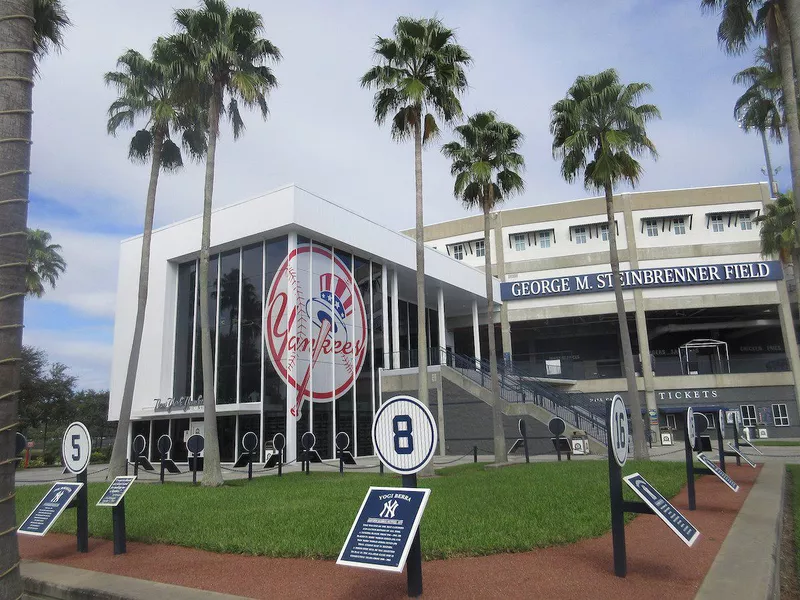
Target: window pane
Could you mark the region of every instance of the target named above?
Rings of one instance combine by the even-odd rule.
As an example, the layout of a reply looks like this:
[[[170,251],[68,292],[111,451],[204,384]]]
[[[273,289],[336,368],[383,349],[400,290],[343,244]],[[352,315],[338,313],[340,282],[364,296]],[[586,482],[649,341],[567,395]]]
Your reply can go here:
[[[539,235],[539,241],[541,248],[549,248],[551,243],[550,231],[546,232],[541,232]]]
[[[209,261],[208,279],[209,317],[209,325],[211,342],[212,360],[212,373],[208,373],[209,380],[213,382],[213,367],[216,354],[217,305],[216,307],[217,293],[218,265],[218,255],[213,255]],[[201,318],[196,318],[195,355],[194,396],[199,397],[204,395],[204,375],[202,365],[201,338]],[[197,308],[199,316],[200,299],[198,292]]]
[[[577,244],[583,244],[587,243],[587,239],[586,232],[585,228],[580,227],[574,229],[575,235],[575,240]]]
[[[525,250],[527,245],[526,243],[526,239],[524,234],[514,234],[515,251],[521,251]]]
[[[194,334],[194,313],[196,277],[196,261],[179,265],[178,274],[178,284],[175,345],[175,362],[173,388],[173,398],[179,398],[191,395],[191,378],[192,354]]]
[[[240,262],[240,249],[221,254],[221,271],[219,297],[219,355],[217,369],[217,404],[229,404],[237,402],[237,370],[238,348],[239,305]]]
[[[260,402],[261,378],[261,360],[263,344],[261,320],[262,316],[263,254],[263,244],[259,243],[242,249],[242,280],[241,297],[242,313],[241,336],[240,395],[240,402]]]
[[[264,389],[263,408],[264,416],[264,433],[265,441],[271,441],[273,436],[277,433],[286,434],[286,386],[269,357],[265,355],[263,381]],[[280,266],[288,252],[288,239],[284,237],[266,242],[266,287],[267,293]]]

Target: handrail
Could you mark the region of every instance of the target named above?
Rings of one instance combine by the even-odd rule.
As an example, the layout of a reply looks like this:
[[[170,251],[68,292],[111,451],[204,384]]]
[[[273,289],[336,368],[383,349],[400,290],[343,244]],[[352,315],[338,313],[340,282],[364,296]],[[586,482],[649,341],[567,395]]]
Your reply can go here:
[[[596,413],[598,409],[587,395],[579,392],[573,393],[565,393],[509,364],[498,363],[498,376],[500,387],[500,398],[511,403],[522,403],[531,402],[564,420],[575,428],[583,430],[601,444],[606,445],[606,427],[603,415]],[[430,348],[431,363],[435,364],[444,358],[444,364],[452,368],[487,390],[492,390],[489,361],[456,353],[446,348]],[[438,360],[434,360],[434,353],[438,354]]]

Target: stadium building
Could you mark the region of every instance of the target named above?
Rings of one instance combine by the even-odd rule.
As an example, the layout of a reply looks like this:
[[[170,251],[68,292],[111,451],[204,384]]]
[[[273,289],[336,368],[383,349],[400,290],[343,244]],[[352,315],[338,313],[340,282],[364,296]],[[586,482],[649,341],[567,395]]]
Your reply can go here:
[[[417,319],[414,240],[293,185],[213,211],[209,298],[219,439],[222,461],[234,461],[241,451],[240,439],[247,430],[259,434],[260,458],[275,432],[287,435],[287,460],[294,458],[302,432],[313,430],[321,457],[334,458],[334,434],[345,431],[355,456],[373,455],[370,424],[382,397],[416,390]],[[757,217],[770,199],[766,184],[621,194],[615,199],[615,225],[640,397],[652,433],[681,431],[687,406],[705,413],[716,428],[719,408],[738,413],[751,436],[800,437],[797,404],[800,361],[782,264],[761,257]],[[601,442],[603,402],[617,393],[627,397],[608,256],[608,231],[603,198],[497,211],[492,216],[492,249],[498,357],[502,368],[501,400],[509,445],[515,439],[517,416],[528,416],[530,436],[549,446],[545,423],[554,413]],[[485,363],[488,345],[482,215],[426,226],[426,309],[430,406],[439,424],[441,453],[464,453],[473,447],[491,448],[491,396]],[[157,438],[168,432],[173,440],[172,459],[186,461],[186,432],[203,429],[203,373],[201,369],[197,275],[201,220],[199,216],[157,230],[152,237],[150,290],[129,435],[145,435],[151,460]],[[121,243],[109,418],[117,420],[135,317],[141,235]]]

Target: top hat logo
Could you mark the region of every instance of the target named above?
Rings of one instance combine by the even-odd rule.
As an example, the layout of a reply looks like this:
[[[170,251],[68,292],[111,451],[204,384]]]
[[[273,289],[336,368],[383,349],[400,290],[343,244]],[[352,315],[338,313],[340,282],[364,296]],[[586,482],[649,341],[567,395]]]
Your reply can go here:
[[[347,281],[336,275],[329,273],[324,273],[319,277],[320,287],[319,297],[311,299],[307,308],[309,315],[318,327],[322,325],[323,321],[329,321],[334,333],[346,329],[346,318],[353,313],[353,297]]]

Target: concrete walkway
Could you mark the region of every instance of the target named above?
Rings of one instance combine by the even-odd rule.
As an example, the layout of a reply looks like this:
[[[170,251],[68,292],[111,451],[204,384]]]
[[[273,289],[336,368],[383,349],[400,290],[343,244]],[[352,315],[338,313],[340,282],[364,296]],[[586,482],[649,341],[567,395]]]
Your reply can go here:
[[[696,600],[736,599],[749,600],[780,598],[780,554],[784,491],[786,470],[783,464],[769,462],[764,464],[757,480],[740,511],[697,595]]]
[[[235,600],[241,597],[149,581],[46,563],[22,560],[20,568],[24,584],[24,598],[41,599],[82,600],[88,598],[99,600],[152,600],[162,598],[173,600]]]

